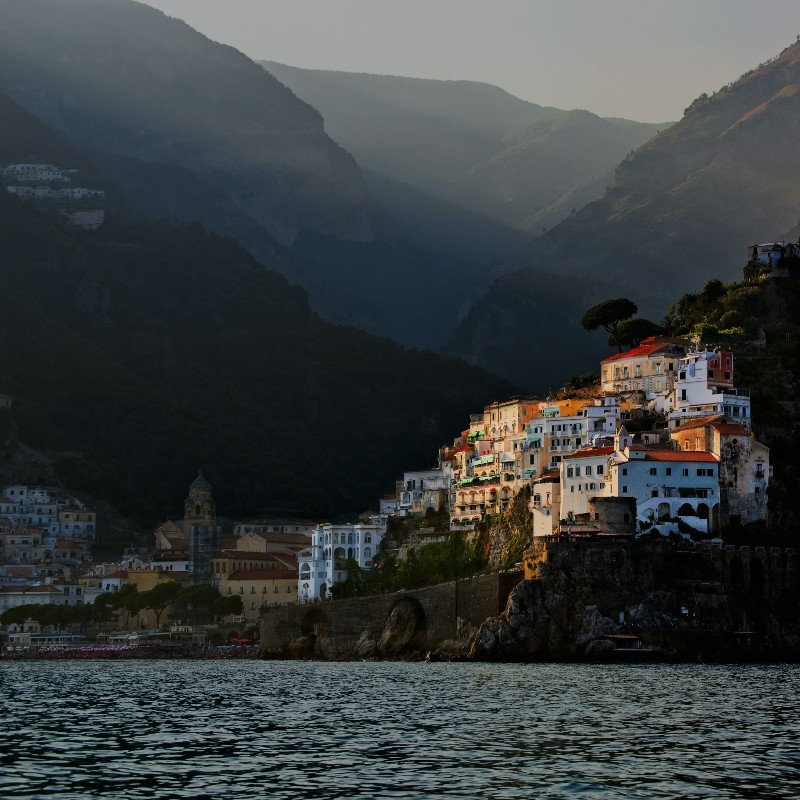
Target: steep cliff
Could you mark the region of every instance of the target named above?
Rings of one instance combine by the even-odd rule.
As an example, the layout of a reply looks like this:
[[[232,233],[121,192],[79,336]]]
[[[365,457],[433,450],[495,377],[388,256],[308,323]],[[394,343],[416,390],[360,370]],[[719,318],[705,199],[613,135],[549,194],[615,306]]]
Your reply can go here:
[[[475,635],[466,653],[469,659],[507,661],[645,659],[674,660],[729,660],[800,659],[800,592],[794,551],[724,547],[717,544],[693,545],[679,542],[659,543],[573,539],[554,543],[536,542],[527,557],[527,578],[512,591],[503,615],[486,620]]]

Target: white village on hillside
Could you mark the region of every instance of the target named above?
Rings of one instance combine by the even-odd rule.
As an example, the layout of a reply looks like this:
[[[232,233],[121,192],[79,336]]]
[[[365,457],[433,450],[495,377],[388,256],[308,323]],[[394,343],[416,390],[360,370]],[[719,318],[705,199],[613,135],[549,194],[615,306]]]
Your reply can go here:
[[[723,527],[766,521],[770,450],[752,436],[749,391],[735,385],[734,353],[676,338],[654,335],[632,350],[604,358],[600,365],[600,388],[591,396],[546,401],[519,397],[492,403],[473,416],[453,442],[440,448],[435,468],[404,472],[394,494],[380,499],[378,512],[355,524],[322,524],[296,519],[254,520],[235,524],[232,532],[223,534],[209,482],[200,474],[189,487],[182,519],[159,524],[149,551],[129,550],[120,562],[98,563],[91,559],[97,524],[95,512],[61,490],[25,485],[4,486],[0,503],[0,610],[35,604],[78,605],[93,603],[98,595],[132,584],[143,592],[166,580],[213,585],[222,596],[239,595],[243,603],[238,622],[256,624],[264,607],[330,599],[332,588],[347,579],[347,561],[352,558],[362,569],[373,569],[380,551],[404,558],[410,549],[461,532],[470,540],[483,524],[502,517],[516,497],[525,497],[533,520],[532,537],[629,535],[715,538]],[[450,530],[421,527],[400,549],[387,538],[388,517],[424,517],[447,514]],[[135,631],[155,628],[158,616],[145,608],[126,623]],[[30,624],[17,634],[49,639]],[[662,427],[639,424],[656,416]]]

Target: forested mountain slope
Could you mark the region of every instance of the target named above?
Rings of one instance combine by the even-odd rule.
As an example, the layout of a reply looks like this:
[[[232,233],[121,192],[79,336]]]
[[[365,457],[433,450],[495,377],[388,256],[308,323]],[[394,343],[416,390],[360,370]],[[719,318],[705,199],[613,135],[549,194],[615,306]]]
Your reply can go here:
[[[121,512],[147,524],[180,510],[174,504],[184,496],[186,482],[201,467],[212,480],[220,509],[233,516],[286,511],[318,516],[363,510],[392,485],[397,473],[410,465],[429,466],[440,444],[457,434],[469,413],[514,391],[510,383],[451,358],[402,348],[388,340],[321,320],[309,307],[305,292],[255,259],[235,241],[208,233],[197,223],[183,225],[132,219],[126,196],[86,155],[5,97],[0,97],[0,161],[19,162],[30,147],[49,161],[80,170],[91,186],[106,189],[106,223],[96,232],[71,228],[59,215],[59,204],[22,201],[0,188],[0,392],[12,396],[12,411],[1,411],[0,479],[58,482],[112,502]]]

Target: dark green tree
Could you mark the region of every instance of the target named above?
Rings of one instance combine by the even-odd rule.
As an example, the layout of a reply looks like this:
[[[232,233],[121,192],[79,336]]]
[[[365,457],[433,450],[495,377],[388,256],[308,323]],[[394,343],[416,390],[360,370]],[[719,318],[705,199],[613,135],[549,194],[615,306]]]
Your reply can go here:
[[[177,596],[182,590],[181,584],[175,581],[170,581],[157,584],[153,589],[140,593],[140,609],[150,609],[155,613],[156,619],[156,627],[160,626],[161,616],[168,606],[175,600]]]
[[[220,618],[232,615],[242,614],[243,610],[243,604],[240,595],[236,594],[222,597],[219,597],[211,603],[211,610],[216,618]]]
[[[355,558],[349,557],[345,563],[345,568],[347,572],[347,576],[346,580],[333,586],[331,592],[334,599],[338,599],[346,597],[353,597],[364,593],[367,582],[367,574],[366,570],[362,569]]]
[[[645,338],[662,333],[662,328],[655,323],[644,318],[637,317],[624,320],[620,322],[617,329],[616,336],[610,335],[608,342],[610,346],[618,345],[632,348],[638,346]]]
[[[4,625],[23,625],[31,616],[31,606],[16,606],[3,611],[0,615],[0,622]]]
[[[208,614],[212,613],[212,606],[220,597],[219,591],[209,584],[200,584],[184,588],[175,595],[174,600],[175,605],[183,610],[187,617],[191,615],[196,625],[203,611]]]
[[[618,327],[621,322],[633,316],[638,310],[638,306],[626,298],[617,298],[604,301],[587,310],[580,321],[583,329],[592,332],[601,327],[609,333],[609,341],[613,341],[621,353],[622,347],[617,337]]]

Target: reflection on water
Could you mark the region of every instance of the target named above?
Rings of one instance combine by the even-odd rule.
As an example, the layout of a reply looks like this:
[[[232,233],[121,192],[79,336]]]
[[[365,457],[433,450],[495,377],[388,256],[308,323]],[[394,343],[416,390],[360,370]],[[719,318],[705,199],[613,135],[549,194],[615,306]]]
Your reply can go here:
[[[1,798],[315,798],[572,798],[792,798],[800,798],[800,666],[610,666],[202,661],[79,661],[75,662],[0,662],[0,693],[3,703],[0,790]]]

